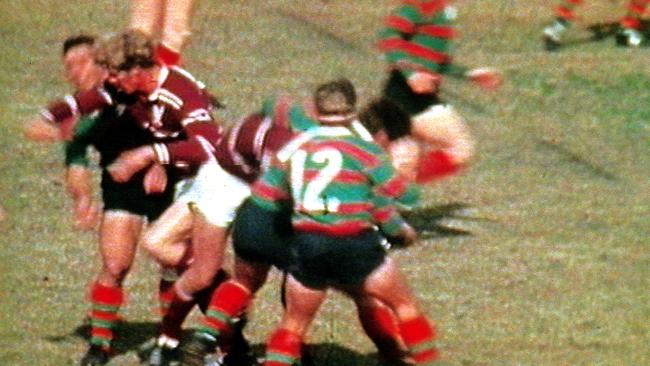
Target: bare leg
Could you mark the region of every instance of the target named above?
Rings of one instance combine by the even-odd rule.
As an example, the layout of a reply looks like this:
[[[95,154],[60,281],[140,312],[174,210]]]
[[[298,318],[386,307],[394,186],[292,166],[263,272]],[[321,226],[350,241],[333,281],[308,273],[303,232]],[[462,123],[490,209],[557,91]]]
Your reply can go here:
[[[186,255],[187,247],[187,242],[191,237],[194,218],[193,214],[187,203],[178,201],[171,206],[155,221],[149,225],[142,235],[140,246],[158,262],[165,266],[174,267],[180,264]]]

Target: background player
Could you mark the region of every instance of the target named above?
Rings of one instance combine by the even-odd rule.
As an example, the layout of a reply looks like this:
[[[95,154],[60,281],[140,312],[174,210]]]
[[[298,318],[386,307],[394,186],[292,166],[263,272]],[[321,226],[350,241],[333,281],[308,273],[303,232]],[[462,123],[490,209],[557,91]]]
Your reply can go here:
[[[142,32],[152,39],[158,39],[159,41],[156,51],[156,60],[162,64],[167,65],[177,65],[181,63],[181,51],[191,33],[191,20],[195,3],[195,0],[130,0],[130,28]]]
[[[554,9],[556,20],[543,29],[543,37],[546,49],[550,51],[556,50],[561,46],[564,33],[569,29],[577,18],[575,12],[575,8],[581,6],[585,0],[562,0]],[[620,28],[616,38],[618,44],[623,46],[638,47],[643,43],[643,36],[641,32],[641,20],[644,14],[649,1],[647,0],[630,0],[627,5],[627,12],[619,21]]]
[[[457,11],[445,0],[423,0],[419,1],[405,1],[388,16],[380,33],[379,47],[389,65],[390,75],[384,87],[381,99],[377,103],[384,114],[391,115],[389,119],[410,119],[409,129],[403,132],[415,138],[392,138],[388,147],[393,162],[401,173],[415,179],[413,167],[419,163],[423,180],[452,174],[469,164],[474,150],[474,141],[464,120],[451,105],[444,103],[439,95],[441,83],[445,74],[462,77],[489,91],[501,86],[502,77],[496,70],[482,68],[470,70],[463,66],[452,63],[451,49],[456,33],[453,24]],[[422,146],[431,151],[420,152]]]

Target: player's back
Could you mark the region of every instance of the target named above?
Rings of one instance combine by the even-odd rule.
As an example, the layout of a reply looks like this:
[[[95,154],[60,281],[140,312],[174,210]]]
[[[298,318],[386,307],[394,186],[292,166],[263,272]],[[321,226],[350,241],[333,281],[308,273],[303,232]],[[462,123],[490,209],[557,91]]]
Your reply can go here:
[[[373,208],[374,189],[383,182],[381,175],[390,176],[390,172],[381,173],[388,161],[380,146],[363,140],[346,127],[334,127],[324,126],[309,131],[308,141],[296,146],[288,145],[278,153],[281,160],[286,156],[288,179],[294,205],[294,225],[297,230],[326,232],[334,234],[350,234],[362,231],[374,226],[371,212]]]

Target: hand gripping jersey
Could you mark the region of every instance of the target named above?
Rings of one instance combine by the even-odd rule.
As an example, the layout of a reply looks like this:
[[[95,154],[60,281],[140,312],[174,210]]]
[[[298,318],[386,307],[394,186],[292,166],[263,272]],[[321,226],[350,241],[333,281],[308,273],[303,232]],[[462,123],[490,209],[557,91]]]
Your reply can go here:
[[[158,160],[164,164],[172,164],[181,166],[190,164],[198,165],[209,157],[208,151],[213,151],[221,136],[221,129],[214,122],[209,112],[213,109],[211,98],[204,88],[203,84],[196,80],[187,72],[179,68],[161,67],[157,87],[150,95],[137,98],[126,99],[124,95],[105,85],[67,97],[51,104],[42,113],[44,117],[53,122],[61,122],[71,117],[84,116],[108,107],[117,107],[123,103],[124,112],[142,129],[147,131],[156,143],[154,146]]]

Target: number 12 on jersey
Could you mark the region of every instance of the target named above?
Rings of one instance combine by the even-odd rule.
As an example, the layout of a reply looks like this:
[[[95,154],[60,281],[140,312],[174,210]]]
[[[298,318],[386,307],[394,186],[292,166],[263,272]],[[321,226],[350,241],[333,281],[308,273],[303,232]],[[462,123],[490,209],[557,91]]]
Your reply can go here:
[[[343,156],[339,151],[333,148],[325,148],[309,154],[304,150],[297,150],[291,157],[290,181],[294,204],[296,211],[303,212],[336,212],[340,204],[340,200],[335,197],[328,197],[323,194],[331,182],[334,180],[341,170],[343,165]],[[318,171],[312,178],[312,174],[306,175],[306,172],[314,170]]]

